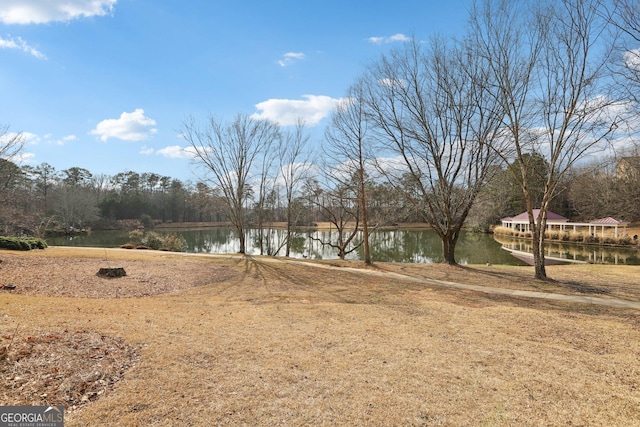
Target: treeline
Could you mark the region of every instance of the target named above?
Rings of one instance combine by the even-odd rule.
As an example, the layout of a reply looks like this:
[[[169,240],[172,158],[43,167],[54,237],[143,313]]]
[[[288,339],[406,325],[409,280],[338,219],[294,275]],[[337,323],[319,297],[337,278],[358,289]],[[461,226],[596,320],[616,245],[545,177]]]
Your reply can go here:
[[[204,221],[223,221],[224,219],[216,208],[216,197],[207,186],[200,183],[195,185],[178,179],[153,173],[123,172],[113,176],[97,174],[78,166],[59,171],[45,162],[37,166],[18,166],[5,160],[0,160],[0,178],[2,206],[0,210],[0,233],[13,235],[18,234],[43,235],[46,230],[66,231],[88,227],[101,228],[116,228],[121,220],[134,219],[150,225],[152,221],[163,222]]]
[[[145,226],[162,223],[199,222],[228,222],[222,195],[217,190],[202,182],[186,181],[153,173],[142,173],[127,171],[112,176],[94,173],[79,166],[59,171],[45,162],[37,166],[18,166],[11,162],[0,159],[0,235],[30,235],[43,236],[46,231],[66,231],[83,229],[87,227],[108,229],[138,222]],[[371,183],[370,189],[372,196],[372,216],[376,221],[386,223],[412,221],[418,220],[402,196],[387,185]],[[327,206],[329,200],[316,181],[310,180],[292,202],[294,225],[309,225],[315,222],[327,220],[322,208]],[[267,216],[270,222],[286,222],[287,210],[284,194],[276,188],[271,188],[267,203],[260,203],[263,209],[268,205],[269,212]],[[246,193],[245,209],[249,223],[256,222],[258,202],[252,190]]]
[[[45,162],[37,166],[19,166],[6,160],[0,160],[0,234],[43,236],[47,230],[66,231],[87,228],[113,228],[128,223],[148,226],[159,223],[202,222],[227,222],[223,196],[207,183],[186,181],[153,173],[123,172],[113,176],[94,174],[85,168],[75,167],[59,171]],[[640,221],[640,155],[635,149],[617,156],[575,167],[562,184],[562,190],[552,203],[552,211],[578,221],[610,216],[633,222]],[[526,208],[522,192],[513,178],[510,166],[499,168],[479,194],[467,220],[468,227],[482,231],[499,222],[500,218],[522,213]],[[410,222],[423,222],[422,218],[406,192],[381,180],[368,179],[366,187],[369,218],[371,223],[379,226]],[[292,200],[294,225],[305,226],[332,220],[331,216],[342,210],[346,220],[355,220],[346,210],[345,202],[336,199],[335,192],[322,187],[317,179],[308,177]],[[269,210],[264,216],[271,222],[285,222],[287,215],[286,194],[275,185],[268,193],[267,203],[258,203],[253,190],[248,192],[245,205],[248,223],[256,225],[259,207]],[[530,165],[532,174],[541,177],[531,190],[534,201],[541,200],[547,166],[543,156],[531,155]],[[345,198],[353,201],[345,186],[342,193]]]

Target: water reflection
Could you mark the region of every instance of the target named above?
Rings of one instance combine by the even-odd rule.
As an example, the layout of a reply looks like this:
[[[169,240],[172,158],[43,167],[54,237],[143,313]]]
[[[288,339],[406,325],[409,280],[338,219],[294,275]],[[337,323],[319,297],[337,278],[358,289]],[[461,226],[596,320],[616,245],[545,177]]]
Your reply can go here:
[[[370,244],[373,262],[442,263],[442,244],[436,233],[431,230],[382,230],[372,233]],[[494,264],[525,265],[525,263],[509,254],[503,247],[531,253],[531,242],[525,239],[513,239],[506,237],[462,232],[456,248],[456,259],[461,264]],[[640,265],[640,259],[637,248],[617,248],[548,242],[546,246],[549,256],[579,261],[596,263]],[[216,227],[191,229],[153,230],[162,233],[178,233],[186,239],[188,252],[201,253],[237,253],[239,249],[239,242],[233,230],[228,228]],[[291,248],[291,258],[332,259],[337,258],[337,250],[321,243],[335,237],[335,232],[311,230],[296,232]],[[72,238],[66,237],[47,239],[49,245],[115,247],[128,242],[128,231],[95,231],[90,235],[83,235]],[[268,234],[263,235],[264,254],[284,255],[284,230],[270,230]],[[257,228],[247,231],[246,252],[253,255],[260,255],[259,234]],[[363,259],[362,247],[347,255],[347,259]]]
[[[617,264],[640,265],[640,253],[637,248],[617,247],[594,245],[589,245],[569,244],[558,242],[545,242],[545,257],[549,259],[548,265],[555,262],[576,263]],[[499,242],[506,251],[514,253],[514,255],[525,254],[532,254],[533,250],[531,241],[526,239],[514,239],[504,236],[495,235],[495,240]]]

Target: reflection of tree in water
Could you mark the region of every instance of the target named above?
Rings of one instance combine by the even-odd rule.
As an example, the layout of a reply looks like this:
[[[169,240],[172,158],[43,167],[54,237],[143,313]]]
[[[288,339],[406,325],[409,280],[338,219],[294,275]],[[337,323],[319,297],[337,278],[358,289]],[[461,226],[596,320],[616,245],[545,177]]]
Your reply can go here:
[[[442,261],[441,242],[433,230],[378,230],[371,235],[372,258],[376,262],[437,263]],[[460,264],[484,264],[488,262],[494,264],[523,265],[508,252],[502,249],[502,244],[509,245],[515,250],[531,251],[531,241],[524,239],[513,239],[503,236],[462,232],[455,252]],[[582,261],[599,263],[640,265],[640,254],[637,248],[606,247],[594,245],[562,244],[553,242],[548,245],[548,249],[562,257],[575,258]],[[237,239],[232,229],[223,227],[216,228],[156,230],[160,233],[176,233],[184,237],[187,242],[187,252],[204,253],[237,253],[239,247]],[[335,249],[323,246],[320,242],[309,238],[310,235],[325,242],[332,237],[329,231],[312,231],[298,231],[293,239],[291,257],[295,258],[322,259],[336,259],[337,254]],[[128,242],[128,231],[94,231],[91,235],[83,234],[76,236],[71,240],[60,237],[46,239],[50,245],[113,247]],[[258,229],[248,230],[247,253],[259,254],[259,247],[253,244],[257,237]],[[285,230],[272,230],[273,234],[274,244],[284,241]],[[362,249],[348,254],[347,259],[358,260],[362,259]]]
[[[207,228],[209,229],[186,230],[177,231],[185,238],[189,252],[215,253],[221,248],[229,246],[230,241],[234,238],[233,231],[227,228]]]
[[[587,245],[575,243],[567,244],[555,242],[548,242],[545,246],[545,252],[546,256],[578,261],[583,261],[591,263],[622,264],[636,265],[640,264],[640,252],[634,248],[626,248],[597,245]],[[511,239],[495,235],[494,239],[506,248],[531,253],[533,247],[531,241],[526,239]]]
[[[442,253],[442,243],[436,234],[431,231],[410,231],[389,230],[385,231],[377,231],[371,235],[371,247],[372,257],[374,261],[383,262],[442,262],[443,258]]]
[[[459,244],[456,249],[456,255],[460,264],[468,264],[479,263],[504,264],[513,263],[513,257],[507,252],[501,250],[501,245],[492,239],[486,239],[490,236],[486,234],[467,232],[462,232],[459,238]]]
[[[306,240],[307,240],[305,236],[295,233],[291,240],[291,251],[296,253],[303,254],[305,253]]]

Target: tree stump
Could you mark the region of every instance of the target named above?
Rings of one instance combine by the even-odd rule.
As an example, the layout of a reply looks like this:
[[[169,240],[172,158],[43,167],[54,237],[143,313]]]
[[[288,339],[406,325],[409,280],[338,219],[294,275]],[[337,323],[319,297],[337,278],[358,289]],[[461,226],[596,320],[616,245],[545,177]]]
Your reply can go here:
[[[125,271],[124,268],[118,267],[116,268],[100,268],[98,272],[97,273],[98,276],[103,277],[107,277],[111,278],[127,276]]]

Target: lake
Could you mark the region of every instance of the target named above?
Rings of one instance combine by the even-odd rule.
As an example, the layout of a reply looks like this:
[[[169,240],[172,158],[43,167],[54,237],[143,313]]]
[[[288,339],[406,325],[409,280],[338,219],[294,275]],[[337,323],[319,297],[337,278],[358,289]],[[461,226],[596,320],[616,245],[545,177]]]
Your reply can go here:
[[[372,259],[377,262],[439,263],[443,261],[440,239],[433,230],[385,230],[372,233],[370,243]],[[456,248],[456,259],[459,264],[487,264],[526,265],[523,261],[513,256],[502,247],[524,251],[531,251],[530,242],[522,239],[510,239],[503,236],[462,232]],[[546,246],[548,255],[571,260],[600,263],[640,265],[640,255],[637,248],[617,248],[548,242]],[[237,253],[240,245],[232,229],[221,227],[211,228],[171,229],[153,230],[160,233],[176,233],[183,236],[187,243],[187,252],[198,253]],[[323,259],[337,259],[337,251],[321,244],[317,239],[327,241],[331,235],[329,231],[296,232],[291,249],[291,257],[296,258]],[[47,238],[48,245],[57,246],[116,247],[128,242],[128,231],[95,231],[85,235],[54,237]],[[247,231],[246,254],[259,255],[259,248],[257,242],[258,231],[254,228]],[[271,239],[275,242],[282,241],[284,230],[272,230]],[[362,249],[348,255],[346,259],[362,259]],[[285,254],[283,248],[278,255]]]

